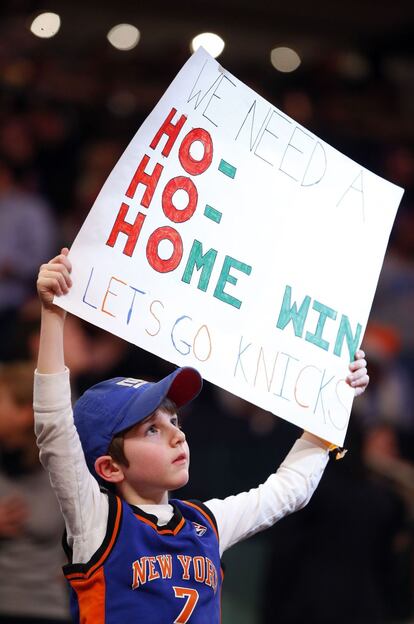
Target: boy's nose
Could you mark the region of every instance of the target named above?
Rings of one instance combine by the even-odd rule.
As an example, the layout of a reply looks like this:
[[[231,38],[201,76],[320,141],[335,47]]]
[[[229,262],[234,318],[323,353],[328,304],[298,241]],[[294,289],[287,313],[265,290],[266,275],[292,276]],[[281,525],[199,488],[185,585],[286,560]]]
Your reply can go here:
[[[183,443],[186,439],[184,432],[180,429],[176,427],[174,427],[172,438],[174,444],[179,444]]]

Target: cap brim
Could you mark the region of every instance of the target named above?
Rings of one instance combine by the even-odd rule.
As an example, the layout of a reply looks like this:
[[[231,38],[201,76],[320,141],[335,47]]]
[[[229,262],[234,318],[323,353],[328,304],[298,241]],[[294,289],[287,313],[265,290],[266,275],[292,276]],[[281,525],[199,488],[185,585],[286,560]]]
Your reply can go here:
[[[202,388],[203,382],[200,373],[195,369],[191,367],[183,367],[176,370],[172,373],[158,382],[154,383],[149,383],[147,388],[129,401],[122,410],[124,417],[120,413],[120,418],[116,429],[113,433],[114,435],[144,420],[156,411],[166,397],[170,398],[178,407],[182,407],[197,397]]]
[[[157,383],[161,384],[166,380],[168,389],[166,396],[172,400],[178,407],[181,407],[188,403],[198,396],[202,388],[203,382],[200,374],[196,369],[189,367],[184,367],[178,369],[163,380]]]

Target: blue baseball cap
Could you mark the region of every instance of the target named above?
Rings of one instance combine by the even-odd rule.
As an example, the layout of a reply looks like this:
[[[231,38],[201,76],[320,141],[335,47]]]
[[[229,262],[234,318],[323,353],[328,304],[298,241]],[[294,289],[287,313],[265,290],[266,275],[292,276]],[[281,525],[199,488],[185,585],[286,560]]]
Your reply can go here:
[[[89,471],[99,480],[93,467],[97,458],[107,454],[111,442],[115,435],[142,421],[151,415],[160,406],[164,399],[168,397],[179,407],[183,406],[191,401],[200,393],[202,386],[202,379],[200,374],[196,369],[189,367],[182,367],[155,383],[132,378],[118,377],[98,383],[87,390],[74,405],[74,422],[78,432]]]

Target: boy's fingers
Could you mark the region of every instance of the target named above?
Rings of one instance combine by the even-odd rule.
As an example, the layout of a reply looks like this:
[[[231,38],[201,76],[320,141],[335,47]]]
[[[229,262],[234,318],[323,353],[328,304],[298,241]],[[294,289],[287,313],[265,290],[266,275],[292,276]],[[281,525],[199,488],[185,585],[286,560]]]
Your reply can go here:
[[[354,356],[356,360],[360,359],[365,358],[365,352],[361,349],[360,349],[356,351],[355,356]]]
[[[367,366],[367,361],[364,359],[359,359],[350,363],[349,366],[350,371],[354,371],[358,370],[362,368],[366,368]]]
[[[69,250],[67,247],[64,247],[59,254],[52,258],[46,265],[41,265],[44,266],[51,264],[62,263],[66,265],[67,266],[71,266],[70,260],[67,257]]]
[[[64,277],[65,281],[69,287],[72,285],[72,280],[70,276],[70,270],[66,264],[55,264],[57,265],[53,265],[52,272],[56,272]]]
[[[58,276],[62,276],[65,284],[69,287],[72,286],[72,280],[69,273],[69,269],[64,264],[60,264],[56,263],[57,264],[52,264],[42,265],[39,274],[39,278],[46,277],[54,277],[58,278]],[[58,280],[62,283],[60,279]]]
[[[62,254],[57,257],[58,261],[59,264],[63,264],[67,269],[70,272],[72,269],[72,265],[69,259],[66,255]]]
[[[70,261],[67,257],[66,255],[60,254],[53,259],[47,264],[54,266],[58,265],[59,266],[65,266],[66,268],[69,272],[72,270],[72,266]]]
[[[64,276],[62,273],[55,273],[55,278],[59,284],[61,291],[65,293],[68,292],[69,289]]]
[[[367,369],[363,368],[350,375],[347,377],[347,381],[353,386],[361,384],[361,382],[367,378],[368,378]]]
[[[47,289],[51,294],[60,295],[63,293],[59,284],[55,278],[49,278],[45,277],[43,281],[39,284],[39,288],[41,289],[43,287]],[[42,294],[41,290],[38,291]]]
[[[48,270],[49,270],[49,266],[50,266],[47,262],[46,264],[42,264],[39,269],[39,274],[40,274],[45,271]]]
[[[359,368],[348,374],[347,378],[351,379],[358,378],[362,376],[367,373],[367,368],[368,367],[364,366],[360,368]]]
[[[53,300],[55,296],[59,297],[68,293],[72,285],[72,281],[70,274],[72,268],[71,263],[68,257],[69,249],[63,246],[60,254],[56,256],[47,263],[40,266],[37,282],[37,291],[42,305],[48,308],[54,307],[54,302]]]
[[[65,283],[62,275],[58,273],[53,274],[44,274],[41,279],[38,280],[38,286],[58,295],[62,295],[65,290],[67,292],[68,288]]]
[[[51,259],[45,264],[47,265],[43,265],[41,266],[46,266],[50,264],[53,264],[59,262],[61,257],[67,257],[60,253]]]
[[[369,376],[367,375],[363,384],[357,385],[355,388],[355,396],[360,396],[365,390],[369,383]]]

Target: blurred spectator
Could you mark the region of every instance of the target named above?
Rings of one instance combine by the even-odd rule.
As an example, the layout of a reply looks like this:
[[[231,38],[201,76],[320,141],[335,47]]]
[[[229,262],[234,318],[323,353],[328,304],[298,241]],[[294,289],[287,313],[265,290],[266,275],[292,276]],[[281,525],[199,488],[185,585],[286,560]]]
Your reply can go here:
[[[399,498],[384,483],[373,480],[362,461],[360,433],[354,427],[348,436],[347,445],[350,450],[343,460],[330,464],[311,503],[300,513],[286,518],[272,529],[273,541],[266,579],[262,623],[269,624],[278,621],[284,624],[333,624],[381,624],[409,616],[410,612],[406,601],[402,603],[401,596],[406,594],[410,586],[403,587],[395,582],[402,578],[398,571],[397,543],[405,528],[404,510]]]
[[[12,358],[13,339],[17,321],[16,315],[20,307],[32,294],[39,265],[52,255],[51,251],[56,247],[56,228],[46,203],[41,197],[20,188],[13,170],[4,160],[0,160],[0,361]]]
[[[363,456],[365,464],[373,477],[394,491],[404,505],[406,524],[405,530],[401,531],[394,545],[394,585],[395,591],[394,599],[395,617],[399,616],[402,620],[413,612],[414,602],[413,596],[414,582],[414,463],[403,457],[401,453],[401,446],[402,436],[398,436],[396,429],[392,426],[385,424],[381,424],[371,428],[366,432],[363,449]]]
[[[80,389],[84,387],[83,380],[85,376],[92,380],[88,387],[106,377],[116,376],[113,371],[121,367],[120,374],[130,369],[124,368],[122,363],[130,350],[136,353],[140,352],[127,342],[112,334],[84,322],[76,316],[69,314],[66,319],[64,339],[65,343],[65,361],[71,373],[71,380],[73,395],[78,396]],[[14,345],[15,359],[26,359],[36,363],[39,345],[40,307],[37,297],[28,302],[20,311],[19,324],[19,335]]]
[[[397,217],[390,243],[389,249],[385,258],[372,308],[371,317],[375,321],[398,329],[400,334],[401,346],[400,358],[404,358],[406,365],[410,367],[414,378],[414,334],[413,330],[414,308],[414,205],[409,194],[403,197],[403,205]]]
[[[0,125],[0,153],[10,167],[19,177],[23,181],[26,186],[32,183],[30,176],[33,172],[35,167],[36,152],[33,138],[30,126],[25,116],[10,116]]]
[[[70,114],[63,106],[50,102],[37,102],[29,112],[28,116],[30,123],[31,131],[37,151],[36,166],[38,171],[39,185],[40,190],[48,200],[56,215],[62,219],[73,205],[73,190],[76,179],[80,138],[77,117],[73,110]]]
[[[406,507],[407,515],[412,526],[414,527],[414,464],[401,456],[397,434],[394,428],[388,424],[379,424],[369,429],[365,437],[364,451],[364,460],[366,464],[373,473],[385,480],[392,486],[404,502]]]
[[[68,599],[60,568],[63,562],[60,543],[63,530],[63,525],[58,504],[50,485],[48,476],[40,464],[33,429],[32,393],[33,381],[33,366],[26,363],[15,363],[0,367],[0,586],[0,621],[9,624],[61,624],[68,621]]]
[[[82,225],[102,187],[106,179],[118,160],[122,153],[122,147],[119,141],[109,140],[90,141],[84,148],[81,154],[81,172],[77,179],[75,191],[76,206],[72,212],[68,232],[69,238],[74,238]]]
[[[414,187],[414,150],[408,145],[396,144],[389,147],[385,156],[384,169],[384,174],[389,180],[405,189],[409,189]]]
[[[399,432],[414,433],[414,395],[410,375],[399,359],[401,351],[401,340],[395,327],[378,323],[373,321],[368,324],[363,341],[363,347],[368,355],[371,381],[369,392],[364,394],[354,407],[354,415],[361,423],[366,428],[386,423],[395,426]]]

